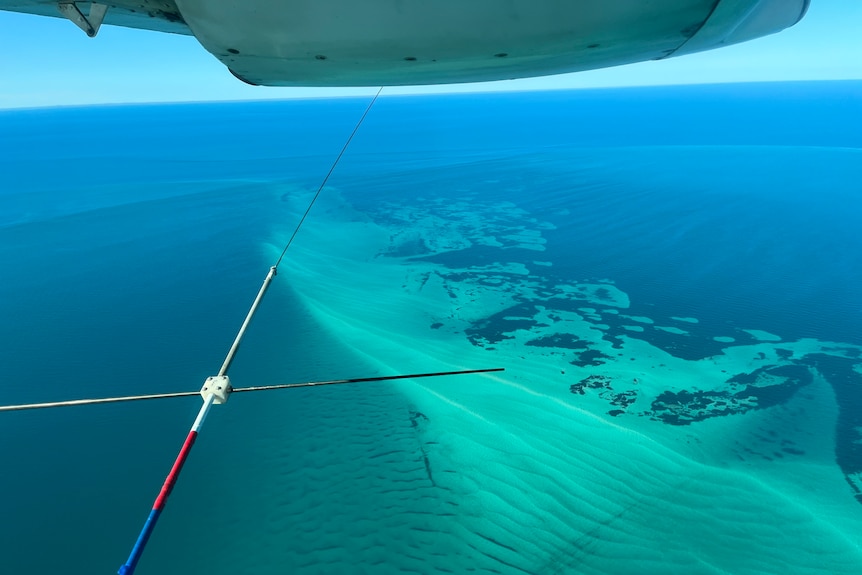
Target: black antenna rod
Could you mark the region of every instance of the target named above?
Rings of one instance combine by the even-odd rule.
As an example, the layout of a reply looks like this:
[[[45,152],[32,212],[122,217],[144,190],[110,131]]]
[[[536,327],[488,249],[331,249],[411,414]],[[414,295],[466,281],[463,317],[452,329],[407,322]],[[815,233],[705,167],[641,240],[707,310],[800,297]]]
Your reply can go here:
[[[229,393],[272,390],[345,384],[422,378],[487,373],[504,371],[504,368],[489,368],[483,369],[437,372],[387,376],[381,376],[322,381],[317,381],[259,386],[236,388],[231,389]],[[104,398],[70,400],[53,402],[0,406],[0,412],[73,406],[124,402],[168,398],[198,396],[201,391],[182,392],[127,396]]]

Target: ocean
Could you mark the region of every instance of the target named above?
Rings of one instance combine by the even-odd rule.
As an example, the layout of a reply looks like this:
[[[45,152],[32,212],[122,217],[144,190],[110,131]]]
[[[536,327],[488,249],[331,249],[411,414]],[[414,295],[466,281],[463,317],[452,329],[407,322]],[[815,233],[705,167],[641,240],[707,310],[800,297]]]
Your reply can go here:
[[[138,568],[138,574],[496,573],[569,574],[856,574],[862,568],[862,199],[862,81],[750,84],[425,96],[380,96],[296,236],[229,372],[235,387],[457,369],[506,368],[501,373],[239,394],[212,410]],[[348,99],[0,110],[0,405],[195,390],[217,371],[253,298],[370,99]],[[201,404],[189,398],[0,413],[0,573],[114,573],[125,560]]]

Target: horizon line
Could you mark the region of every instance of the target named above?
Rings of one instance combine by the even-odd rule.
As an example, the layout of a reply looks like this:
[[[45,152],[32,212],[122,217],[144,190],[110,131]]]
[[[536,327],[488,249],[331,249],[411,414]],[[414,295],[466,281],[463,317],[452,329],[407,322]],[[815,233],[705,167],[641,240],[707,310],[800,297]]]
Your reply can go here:
[[[463,89],[473,84],[446,84],[423,86],[384,86],[380,98],[440,97],[475,94],[488,95],[497,95],[533,93],[619,91],[633,90],[745,85],[862,83],[862,79],[835,78],[837,79],[811,79],[807,80],[793,79],[780,80],[726,81],[608,86],[570,86],[531,88],[516,87],[510,88],[493,87],[482,89],[482,84],[476,84],[476,89]],[[127,101],[62,104],[36,106],[0,105],[0,113],[7,112],[72,109],[80,108],[186,105],[227,104],[360,99],[373,95],[379,87],[363,87],[321,88],[321,90],[366,91],[369,93],[344,93],[309,95],[284,95],[279,97],[207,99],[139,101]],[[432,87],[436,90],[429,92],[415,92],[411,90]],[[297,87],[301,90],[316,89],[313,87]],[[387,89],[395,92],[387,94]]]

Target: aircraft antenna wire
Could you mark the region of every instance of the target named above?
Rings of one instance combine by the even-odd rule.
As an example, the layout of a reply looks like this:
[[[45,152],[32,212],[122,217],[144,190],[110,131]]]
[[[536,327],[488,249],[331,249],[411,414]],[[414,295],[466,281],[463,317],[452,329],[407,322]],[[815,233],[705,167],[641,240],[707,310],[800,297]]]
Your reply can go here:
[[[319,186],[316,192],[290,237],[273,267],[277,269],[312,208],[345,152],[381,93],[384,88],[381,86],[370,102],[341,149]]]
[[[225,376],[238,350],[246,331],[272,280],[277,274],[278,268],[288,250],[332,174],[376,101],[383,90],[382,85],[369,103],[336,157],[308,205],[275,263],[270,269],[252,305],[235,338],[219,371],[217,376]]]

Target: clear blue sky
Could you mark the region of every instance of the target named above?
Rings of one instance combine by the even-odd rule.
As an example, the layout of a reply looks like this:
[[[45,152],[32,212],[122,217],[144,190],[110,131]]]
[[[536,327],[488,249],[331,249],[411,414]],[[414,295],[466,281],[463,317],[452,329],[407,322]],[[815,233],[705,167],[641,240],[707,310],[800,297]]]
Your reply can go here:
[[[268,88],[248,86],[233,78],[221,64],[190,37],[105,26],[93,40],[67,20],[0,12],[0,108],[139,102],[269,99],[373,93],[374,90]],[[862,79],[862,0],[814,0],[804,21],[776,35],[709,52],[661,61],[551,77],[473,85],[397,89],[388,87],[384,93],[480,90],[511,90],[760,81],[842,79]]]

